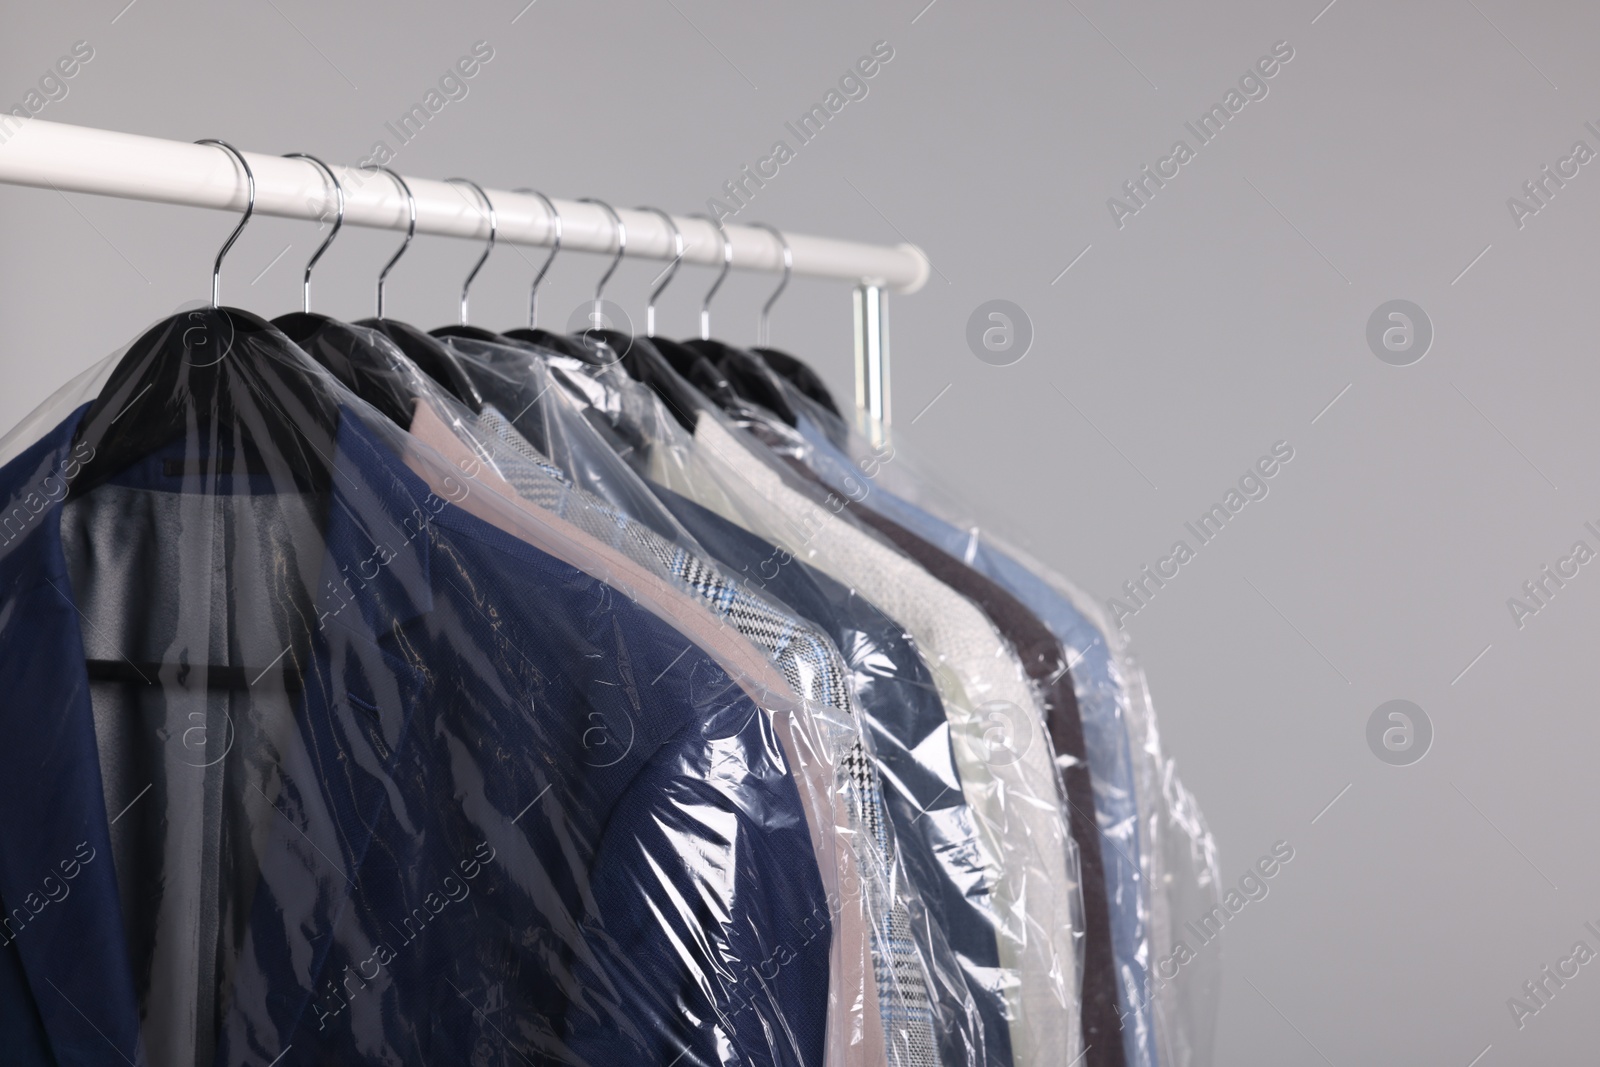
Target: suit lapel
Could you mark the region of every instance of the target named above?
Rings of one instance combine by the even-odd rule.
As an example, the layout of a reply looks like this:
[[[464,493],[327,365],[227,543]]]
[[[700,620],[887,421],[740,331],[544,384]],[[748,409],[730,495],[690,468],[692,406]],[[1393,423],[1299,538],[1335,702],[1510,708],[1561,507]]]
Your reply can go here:
[[[63,1067],[142,1064],[138,1013],[115,876],[80,629],[61,543],[60,514],[68,480],[88,456],[75,454],[70,443],[82,409],[4,468],[0,483],[0,647],[8,650],[0,666],[0,808],[7,822],[0,836],[0,952],[18,955],[56,1062]]]

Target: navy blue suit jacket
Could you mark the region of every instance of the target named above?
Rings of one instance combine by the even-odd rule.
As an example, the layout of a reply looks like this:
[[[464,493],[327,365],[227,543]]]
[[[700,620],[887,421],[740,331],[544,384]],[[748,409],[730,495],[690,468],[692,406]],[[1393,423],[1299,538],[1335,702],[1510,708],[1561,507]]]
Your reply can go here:
[[[765,713],[689,640],[612,589],[436,497],[353,413],[343,411],[326,510],[326,559],[295,720],[273,769],[273,819],[216,1057],[217,1064],[505,1063],[718,1063],[729,1050],[744,1064],[820,1065],[825,1033],[830,918],[801,799]],[[79,411],[0,471],[0,817],[0,1057],[7,1065],[143,1065],[136,998],[117,892],[80,629],[61,542],[60,511]],[[157,485],[161,455],[118,476],[127,485]]]

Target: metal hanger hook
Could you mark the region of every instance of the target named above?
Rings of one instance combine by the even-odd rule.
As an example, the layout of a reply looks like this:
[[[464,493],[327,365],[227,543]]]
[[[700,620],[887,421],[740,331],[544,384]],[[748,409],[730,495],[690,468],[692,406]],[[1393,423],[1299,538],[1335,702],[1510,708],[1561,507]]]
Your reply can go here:
[[[310,313],[310,297],[311,277],[313,268],[331,244],[342,226],[345,212],[345,199],[342,185],[330,167],[320,159],[307,153],[296,152],[285,154],[284,158],[303,159],[313,164],[323,172],[336,192],[337,215],[330,233],[322,242],[306,264],[303,277],[303,312]]]
[[[652,212],[662,219],[665,226],[669,229],[674,245],[674,254],[672,260],[659,277],[659,281],[651,291],[648,298],[646,320],[646,338],[655,337],[655,304],[660,294],[672,280],[681,264],[685,249],[685,243],[679,228],[671,216],[661,209],[649,206],[640,206],[634,210]]]
[[[689,217],[701,219],[713,224],[721,238],[723,246],[723,266],[716,279],[703,298],[701,313],[701,339],[710,340],[710,318],[709,309],[710,303],[729,271],[733,257],[732,242],[720,221],[704,214],[698,214]]]
[[[460,304],[459,325],[468,325],[469,293],[471,284],[487,260],[495,245],[497,230],[497,221],[494,207],[491,200],[480,185],[470,179],[459,177],[448,178],[447,183],[464,184],[472,188],[485,205],[489,224],[489,234],[485,249],[463,283]]]
[[[553,233],[551,251],[530,285],[528,325],[529,330],[536,328],[537,314],[537,295],[539,287],[561,249],[563,228],[561,216],[550,199],[540,191],[531,188],[523,187],[512,191],[534,196],[540,200],[548,213]]]
[[[594,327],[599,329],[603,321],[602,300],[603,290],[619,265],[625,253],[626,245],[626,229],[620,216],[610,204],[597,198],[581,198],[579,202],[593,204],[603,209],[611,219],[617,236],[617,250],[608,268],[596,284],[591,321]]]
[[[793,257],[791,248],[786,238],[780,230],[770,224],[763,222],[753,222],[748,225],[767,231],[774,236],[781,247],[783,263],[783,277],[778,286],[763,305],[758,317],[757,344],[764,347],[770,342],[770,312],[789,282],[792,273]]]
[[[220,147],[230,154],[238,163],[243,170],[247,180],[248,198],[245,210],[239,222],[218,253],[214,263],[212,283],[212,309],[220,307],[220,272],[224,258],[243,231],[253,213],[256,196],[256,187],[253,172],[242,153],[232,145],[219,139],[208,138],[195,141],[199,145],[207,145]]]
[[[376,317],[380,320],[384,318],[384,302],[386,278],[393,267],[407,250],[414,237],[416,228],[416,205],[414,196],[409,186],[400,175],[386,166],[370,164],[362,168],[380,171],[390,177],[406,198],[409,215],[407,234],[404,242],[382,269],[377,279]]]

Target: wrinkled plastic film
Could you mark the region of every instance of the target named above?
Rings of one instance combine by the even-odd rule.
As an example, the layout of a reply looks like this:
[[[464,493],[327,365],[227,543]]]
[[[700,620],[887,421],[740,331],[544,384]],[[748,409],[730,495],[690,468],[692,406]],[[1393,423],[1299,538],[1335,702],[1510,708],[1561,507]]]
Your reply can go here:
[[[441,340],[457,355],[490,406],[552,465],[562,470],[574,486],[675,542],[695,548],[686,533],[632,471],[623,457],[639,450],[643,443],[604,435],[611,424],[587,421],[575,414],[564,388],[546,362],[530,355],[524,347],[460,337],[446,337]]]
[[[920,472],[897,438],[859,433],[793,390],[785,394],[800,414],[799,433],[807,445],[798,452],[822,475],[866,495],[865,502],[906,523],[1021,595],[1071,650],[1101,830],[1107,843],[1106,881],[1112,916],[1127,1063],[1209,1064],[1216,1009],[1218,959],[1177,971],[1173,916],[1204,914],[1217,900],[1216,846],[1197,805],[1162,752],[1145,680],[1124,635],[1110,627],[1096,604],[1065,579],[978,523],[932,479]]]
[[[1051,751],[1037,712],[1037,698],[1015,658],[979,611],[874,537],[840,516],[846,504],[819,506],[785,482],[779,465],[760,458],[755,443],[727,425],[708,407],[701,410],[695,435],[664,433],[656,440],[649,468],[654,479],[757,532],[779,548],[765,566],[778,570],[800,560],[851,586],[907,626],[931,669],[948,713],[961,787],[973,814],[974,838],[964,847],[980,858],[982,876],[975,885],[988,888],[1001,961],[981,977],[980,987],[1004,999],[1010,1042],[1018,1063],[1049,1062],[1059,1048],[1081,1049],[1078,1020],[1077,856],[1057,803]],[[970,869],[948,873],[974,885]],[[640,388],[624,379],[614,384],[620,392]]]
[[[882,1054],[888,1037],[883,1007],[866,976],[870,973],[873,929],[879,924],[874,905],[887,878],[881,857],[859,842],[859,802],[848,790],[851,750],[859,744],[855,724],[838,709],[801,700],[810,714],[810,743],[795,765],[812,767],[816,790],[828,789],[834,839],[829,847],[835,862],[827,886],[828,911],[836,929],[830,961],[830,1010],[826,1063],[875,1063]],[[713,633],[716,647],[737,650],[738,668],[794,701],[792,681],[763,661],[723,619],[705,613],[702,606],[617,549],[614,541],[593,538],[593,533],[616,529],[615,515],[553,478],[540,487],[525,458],[477,421],[437,396],[427,401],[412,431],[447,460],[504,499],[540,507],[572,525],[571,538],[599,560],[586,565],[604,571],[613,586],[636,599],[644,589],[673,606],[671,621],[693,636],[686,615],[694,615],[699,628]],[[762,968],[781,963],[791,952],[780,945]],[[597,551],[596,540],[613,552]],[[801,938],[815,936],[808,926]]]
[[[762,647],[731,621],[738,617],[722,610],[720,598],[707,594],[717,577],[700,564],[699,548],[606,446],[593,439],[594,429],[562,407],[562,396],[535,365],[519,388],[534,398],[525,403],[504,383],[480,380],[492,402],[476,415],[445,394],[380,337],[372,339],[411,380],[418,397],[418,415],[411,430],[465,472],[469,471],[503,496],[557,517],[611,550],[610,559],[648,585],[670,585],[701,609],[719,632],[719,639],[753,654]],[[795,656],[795,646],[773,655],[774,662],[745,669],[764,672],[811,704],[818,729],[828,744],[826,766],[831,768],[834,800],[841,817],[840,859],[850,861],[831,897],[836,924],[865,932],[836,944],[834,1001],[856,1006],[848,1027],[830,1026],[830,1059],[873,1062],[894,1047],[893,1014],[884,990],[869,981],[875,952],[880,952],[892,877],[882,842],[862,838],[872,791],[856,772],[862,743],[859,726],[845,707],[811,673],[823,665]],[[565,459],[561,467],[519,432],[492,403],[494,397],[517,400],[522,422],[547,450]],[[645,504],[654,529],[620,509]],[[451,337],[452,348],[502,348]],[[579,486],[569,469],[606,497]]]
[[[834,484],[853,506],[846,514],[898,546],[933,576],[968,598],[993,622],[1009,649],[1019,659],[1040,702],[1031,717],[1046,726],[1063,818],[1069,828],[1081,879],[1073,892],[1078,945],[1084,1053],[1092,1067],[1121,1067],[1124,1061],[1111,924],[1105,889],[1106,846],[1117,847],[1098,826],[1094,784],[1088,770],[1084,720],[1079,711],[1071,667],[1082,660],[1045,625],[1033,609],[980,570],[966,565],[955,553],[861,502],[873,500],[871,482],[845,471],[836,484],[815,474],[809,462],[810,444],[764,408],[747,405],[734,417],[796,469],[807,471],[822,485]],[[895,457],[892,445],[885,445],[860,463],[861,474],[869,476]],[[788,384],[763,374],[768,388],[789,392]],[[774,401],[794,417],[794,404],[782,397]]]
[[[1165,891],[1158,896],[1152,928],[1151,1002],[1154,1006],[1158,1031],[1174,1067],[1209,1067],[1213,1062],[1214,1037],[1221,992],[1222,953],[1194,952],[1181,932],[1185,922],[1210,914],[1221,898],[1219,863],[1214,839],[1195,799],[1178,776],[1175,761],[1164,755],[1146,679],[1134,656],[1123,653],[1125,673],[1130,680],[1130,720],[1141,765],[1139,781],[1142,810],[1142,834],[1151,857],[1149,868]]]
[[[54,429],[77,408],[94,399],[115,367],[119,356],[127,349],[123,346],[110,355],[94,363],[54,391],[0,438],[0,467],[10,463],[23,451]]]
[[[1100,607],[1064,578],[996,536],[986,535],[1002,551],[1022,562],[1064,596],[1095,629],[1111,652],[1107,676],[1112,683],[1127,726],[1134,771],[1134,801],[1139,831],[1137,841],[1144,885],[1153,887],[1148,908],[1150,946],[1139,986],[1123,976],[1128,992],[1143,990],[1138,1000],[1149,1008],[1148,1032],[1155,1037],[1150,1050],[1172,1067],[1208,1067],[1212,1062],[1215,1029],[1221,989],[1221,953],[1192,954],[1180,948],[1182,923],[1196,915],[1206,915],[1220,900],[1220,871],[1214,838],[1195,797],[1182,782],[1174,760],[1165,755],[1147,677],[1126,633],[1112,627]]]
[[[1038,711],[1037,697],[1015,658],[976,607],[931,582],[911,562],[793,490],[716,419],[702,417],[695,441],[729,471],[723,484],[746,499],[738,516],[792,555],[856,586],[908,628],[929,664],[944,700],[963,789],[990,859],[989,884],[992,905],[1012,926],[996,932],[1001,964],[1013,984],[1007,992],[1013,1052],[1020,1063],[1043,1063],[1056,1048],[1081,1049],[1076,855],[1057,801],[1052,754]]]
[[[1133,763],[1123,710],[1126,704],[1112,656],[1100,629],[1072,601],[1045,589],[1036,563],[1031,571],[974,524],[951,525],[887,490],[882,483],[897,484],[908,497],[918,490],[891,442],[875,447],[852,435],[843,423],[791,391],[785,402],[799,414],[800,435],[767,419],[764,431],[840,487],[938,542],[946,550],[1002,582],[1048,623],[1067,649],[1082,717],[1086,756],[1091,766],[1096,816],[1104,842],[1103,865],[1114,946],[1116,991],[1126,1063],[1155,1063],[1154,1029],[1148,978],[1149,944],[1143,886],[1150,884],[1141,867]]]
[[[900,781],[897,768],[873,761],[863,736],[848,742],[840,790],[861,832],[857,847],[873,923],[874,973],[888,1033],[889,1063],[986,1063],[986,1033],[962,981],[944,930],[928,919],[919,879],[908,877],[887,806],[885,783]],[[783,666],[801,692],[859,722],[887,679],[854,668],[874,658],[874,638],[849,628],[830,636],[793,621],[806,615],[765,586],[759,590],[721,574],[699,545],[691,558],[681,551],[664,551],[624,515],[614,512],[621,535],[646,550],[641,555],[686,590],[704,599]],[[575,397],[606,402],[595,383],[578,373],[563,389],[552,389],[547,361],[572,367],[571,361],[491,343],[452,338],[451,345],[473,374],[533,382],[535,398],[520,406],[516,429],[499,428],[501,439],[519,441],[514,430],[524,427],[542,440],[562,440],[574,470],[601,470],[618,461],[610,450],[639,427],[616,417],[596,422],[607,433],[602,441],[576,405]],[[629,473],[611,467],[609,476],[612,499],[627,501],[648,490]],[[841,618],[837,596],[812,588],[813,602],[830,618]],[[498,392],[492,379],[481,378],[487,392]],[[729,546],[730,533],[717,533],[721,547]],[[845,664],[838,649],[848,649],[854,662]]]
[[[423,402],[407,434],[368,408],[267,325],[243,313],[209,310],[161,323],[77,396],[58,394],[22,434],[62,417],[37,439],[0,442],[12,460],[0,472],[0,642],[11,651],[1,672],[12,740],[0,786],[12,825],[0,847],[6,989],[30,991],[48,1047],[141,1064],[499,1063],[864,1064],[883,1062],[883,1019],[871,984],[869,880],[838,769],[859,726],[796,694],[787,678],[697,602],[559,516],[529,505],[498,467],[451,428],[458,413]]]

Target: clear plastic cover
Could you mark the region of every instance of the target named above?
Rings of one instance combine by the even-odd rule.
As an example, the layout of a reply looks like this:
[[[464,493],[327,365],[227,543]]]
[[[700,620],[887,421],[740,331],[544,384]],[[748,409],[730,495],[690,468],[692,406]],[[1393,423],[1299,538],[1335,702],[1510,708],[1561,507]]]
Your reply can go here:
[[[1219,884],[1215,844],[1201,812],[1163,752],[1146,681],[1124,634],[1110,627],[1096,604],[1068,581],[982,525],[918,467],[887,429],[862,415],[859,429],[850,426],[785,382],[785,399],[798,417],[784,444],[826,482],[913,530],[1006,587],[1038,615],[1068,650],[1095,796],[1095,811],[1104,840],[1104,875],[1110,912],[1125,1060],[1132,1067],[1205,1067],[1209,1065],[1219,989],[1217,954],[1182,962],[1183,981],[1174,982],[1179,967],[1172,915],[1205,914],[1217,901]],[[766,419],[767,433],[785,431]]]
[[[475,452],[452,410],[423,397],[406,433],[355,397],[274,327],[242,311],[201,309],[163,321],[0,444],[0,682],[8,743],[1,751],[0,1006],[9,1059],[66,1064],[880,1064],[890,1055],[874,957],[874,886],[892,872],[861,832],[860,801],[840,786],[861,728],[849,713],[798,694],[790,677],[699,600],[590,533],[593,503],[552,477],[541,491],[569,497],[561,514],[531,504],[489,443]]]
[[[1041,696],[1045,722],[1054,746],[1068,823],[1079,850],[1084,915],[1082,1005],[1086,1062],[1092,1067],[1120,1067],[1126,1060],[1123,1032],[1126,1022],[1118,993],[1120,983],[1113,946],[1115,938],[1107,891],[1106,848],[1117,844],[1099,828],[1096,792],[1088,767],[1087,727],[1080,711],[1072,667],[1082,667],[1082,656],[1052,632],[1033,607],[980,569],[970,566],[955,552],[868,505],[851,510],[859,521],[882,533],[934,575],[974,601],[1013,646]],[[837,479],[823,479],[807,462],[815,448],[770,410],[745,406],[740,413],[741,424],[822,484],[833,482],[854,501],[869,503],[875,499],[872,484],[843,471]],[[747,368],[747,374],[764,373],[767,389],[786,395],[790,388],[764,367]],[[863,466],[874,471],[894,458],[893,447],[875,449]],[[783,395],[779,406],[790,420],[800,421],[794,402],[805,398]],[[723,361],[753,363],[753,356],[725,350]]]
[[[587,421],[566,394],[567,381],[524,346],[446,335],[440,339],[452,352],[485,401],[485,412],[502,428],[491,435],[515,442],[514,449],[533,448],[543,463],[560,471],[576,488],[671,541],[703,556],[689,535],[631,469],[624,457],[635,452],[641,443],[618,438],[607,423]],[[567,357],[555,357],[566,365],[581,365]]]
[[[0,674],[10,741],[0,757],[0,1023],[8,1062],[253,1065],[467,1063],[1027,1067],[1049,1064],[1209,1067],[1218,955],[1177,959],[1176,922],[1217,902],[1216,849],[1199,809],[1164,755],[1145,679],[1127,644],[1076,589],[950,504],[878,425],[852,429],[813,399],[773,378],[793,427],[716,386],[727,417],[641,341],[596,360],[457,335],[443,339],[488,403],[470,410],[426,377],[382,333],[336,323],[299,344],[247,312],[201,308],[175,315],[67,385],[0,441]],[[370,406],[341,384],[321,346],[354,346],[404,402]],[[1107,1056],[1106,998],[1122,1033]]]
[[[1138,758],[1138,786],[1141,826],[1151,883],[1158,887],[1152,909],[1152,959],[1148,991],[1166,1060],[1173,1067],[1211,1067],[1221,990],[1221,953],[1193,953],[1177,932],[1188,916],[1209,914],[1221,898],[1221,880],[1215,841],[1196,801],[1178,776],[1175,761],[1164,755],[1146,678],[1133,653],[1119,642],[1119,655],[1128,684],[1130,728]]]
[[[867,727],[877,720],[864,710],[906,697],[904,688],[880,693],[889,678],[899,681],[893,653],[911,650],[883,646],[894,634],[879,623],[870,635],[860,627],[868,605],[849,603],[849,591],[788,588],[789,599],[734,579],[677,521],[685,517],[726,551],[735,533],[687,510],[655,524],[678,531],[677,544],[669,543],[622,510],[643,496],[651,509],[683,508],[683,500],[664,503],[620,461],[615,448],[633,449],[608,421],[592,426],[568,390],[583,390],[583,381],[567,381],[559,388],[545,357],[572,367],[564,358],[482,340],[454,337],[446,339],[487,400],[517,405],[515,425],[489,406],[475,423],[493,443],[509,446],[518,458],[548,465],[551,458],[520,432],[524,429],[564,459],[554,476],[589,485],[619,505],[602,502],[581,487],[572,493],[590,499],[593,512],[607,516],[606,530],[620,546],[680,586],[775,659],[798,692]],[[899,829],[915,819],[905,819],[904,774],[926,773],[916,762],[876,756],[863,735],[845,741],[840,789],[857,828],[869,908],[877,990],[888,1037],[889,1064],[988,1063],[984,1022],[965,983],[945,928],[925,906],[922,850],[913,848],[909,871],[897,840]],[[794,603],[795,592],[812,594],[804,606]],[[813,620],[833,623],[828,632]]]
[[[854,524],[844,498],[815,493],[773,456],[701,399],[689,419],[667,409],[615,367],[571,367],[571,373],[592,379],[573,394],[595,398],[593,417],[620,421],[619,433],[648,442],[648,458],[636,462],[657,484],[746,529],[775,547],[743,575],[746,581],[764,585],[793,565],[813,567],[896,619],[915,642],[944,706],[959,788],[973,819],[959,851],[942,851],[945,878],[970,893],[986,890],[996,950],[991,964],[963,956],[969,983],[980,998],[995,1002],[1016,1064],[1070,1062],[1084,1050],[1080,1017],[1081,929],[1077,852],[1058,793],[1052,741],[1044,729],[1039,696],[1016,654],[977,607],[869,530]],[[647,427],[625,425],[631,417],[648,419]]]

